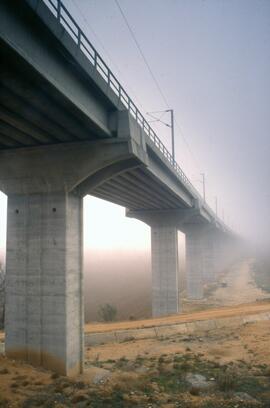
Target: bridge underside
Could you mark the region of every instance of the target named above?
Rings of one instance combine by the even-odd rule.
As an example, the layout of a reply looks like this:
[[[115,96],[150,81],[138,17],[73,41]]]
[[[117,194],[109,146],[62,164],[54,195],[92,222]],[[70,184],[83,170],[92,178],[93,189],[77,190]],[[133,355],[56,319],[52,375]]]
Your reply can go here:
[[[136,210],[147,209],[151,210],[156,209],[174,209],[185,208],[184,203],[175,195],[159,183],[147,168],[140,166],[130,170],[126,171],[110,178],[101,184],[90,190],[90,194],[99,198],[107,200],[128,208],[132,210]]]
[[[0,73],[0,149],[6,149],[54,144],[61,143],[77,142],[93,140],[110,136],[103,131],[92,121],[75,105],[61,94],[52,84],[47,81],[22,58],[0,40],[0,52],[1,56]]]

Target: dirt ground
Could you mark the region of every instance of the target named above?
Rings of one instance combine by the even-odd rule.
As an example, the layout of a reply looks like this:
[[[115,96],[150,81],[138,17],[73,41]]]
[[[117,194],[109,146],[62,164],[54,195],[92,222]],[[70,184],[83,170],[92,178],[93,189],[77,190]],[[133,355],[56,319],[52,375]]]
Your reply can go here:
[[[182,304],[182,308],[184,312],[188,312],[207,309],[246,304],[247,303],[251,303],[262,300],[270,299],[269,293],[265,292],[261,289],[257,287],[254,277],[254,266],[256,261],[253,257],[252,258],[244,259],[232,265],[226,270],[222,272],[215,283],[213,284],[206,285],[205,290],[205,295],[202,301],[189,302],[186,298],[183,299]]]
[[[85,373],[73,380],[62,377],[41,369],[37,369],[24,363],[12,361],[0,355],[0,407],[44,408],[84,407],[101,408],[105,407],[126,408],[132,407],[143,408],[169,408],[178,407],[191,408],[195,407],[210,408],[270,407],[270,321],[245,324],[236,331],[232,329],[219,329],[209,332],[202,332],[198,335],[177,335],[162,339],[130,341],[117,344],[111,344],[87,348],[86,352]],[[198,375],[205,379],[207,386],[192,386],[187,382],[187,378]]]
[[[86,356],[88,361],[105,360],[112,358],[117,359],[125,357],[129,359],[135,359],[139,356],[159,356],[163,354],[185,353],[188,346],[189,352],[195,354],[199,353],[203,354],[205,358],[224,364],[239,360],[243,360],[249,364],[254,365],[267,363],[270,367],[270,321],[265,322],[259,322],[245,325],[236,330],[229,328],[218,329],[197,335],[192,334],[188,335],[178,335],[161,340],[159,339],[149,339],[102,345],[88,348]]]
[[[269,298],[269,294],[266,293],[261,289],[257,287],[253,275],[253,271],[255,259],[248,259],[237,263],[231,267],[222,279],[222,283],[227,286],[220,286],[208,297],[207,302],[211,304],[220,305],[235,305],[249,303],[264,299]]]
[[[13,408],[66,408],[159,408],[248,408],[255,407],[270,408],[270,321],[243,324],[239,329],[225,328],[189,334],[177,334],[162,338],[139,340],[131,340],[115,344],[107,344],[85,348],[85,373],[73,380],[42,369],[35,368],[25,363],[7,359],[4,355],[0,355],[0,407]],[[219,284],[214,290],[210,290],[207,301],[192,307],[186,304],[185,314],[163,318],[105,324],[96,324],[86,325],[85,332],[96,332],[132,328],[138,328],[223,317],[238,316],[270,311],[270,301],[264,300],[267,296],[255,286],[252,275],[252,259],[233,267],[221,280],[224,285]]]

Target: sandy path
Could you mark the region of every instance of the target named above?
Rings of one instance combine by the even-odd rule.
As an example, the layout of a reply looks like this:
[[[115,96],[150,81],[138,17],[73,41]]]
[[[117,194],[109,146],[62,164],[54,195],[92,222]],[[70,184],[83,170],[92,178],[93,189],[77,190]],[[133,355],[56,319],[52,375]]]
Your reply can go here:
[[[142,328],[164,325],[181,323],[182,322],[189,322],[197,320],[205,320],[213,318],[220,318],[253,314],[270,311],[270,301],[266,302],[234,306],[235,307],[222,307],[218,309],[211,309],[202,311],[169,316],[160,318],[132,321],[109,323],[94,323],[85,325],[85,332],[92,333],[113,331],[118,330]]]
[[[252,275],[252,268],[254,263],[254,259],[249,259],[240,262],[233,266],[222,280],[228,286],[224,287],[220,287],[209,297],[208,301],[212,304],[217,306],[221,305],[223,306],[228,305],[236,305],[254,302],[258,300],[269,298],[269,295],[259,288],[256,285]]]

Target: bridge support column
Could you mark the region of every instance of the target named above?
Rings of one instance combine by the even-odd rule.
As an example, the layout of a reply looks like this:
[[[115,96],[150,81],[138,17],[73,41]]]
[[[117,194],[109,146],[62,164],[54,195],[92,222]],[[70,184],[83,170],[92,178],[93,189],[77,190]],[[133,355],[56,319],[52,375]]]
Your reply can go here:
[[[203,277],[204,263],[203,228],[199,225],[189,225],[185,232],[186,234],[186,266],[187,288],[187,295],[189,299],[193,299],[195,300],[203,298]]]
[[[13,194],[8,197],[7,251],[6,318],[5,324],[6,334],[6,353],[8,357],[26,360],[35,365],[40,365],[64,375],[75,375],[81,372],[83,368],[83,307],[82,284],[82,199],[74,194],[60,193],[36,194]]]
[[[203,282],[208,283],[214,282],[215,280],[215,275],[217,259],[217,256],[215,248],[215,244],[214,235],[213,231],[206,229],[205,233],[204,233],[202,238],[203,250]]]
[[[177,229],[174,227],[163,225],[151,227],[151,242],[152,264],[152,311],[153,317],[172,314],[179,312],[178,283],[178,242]]]
[[[224,238],[220,232],[216,230],[214,238],[214,250],[216,255],[215,270],[215,277],[217,280],[221,272],[223,272],[227,261],[224,251],[225,247],[224,242]]]

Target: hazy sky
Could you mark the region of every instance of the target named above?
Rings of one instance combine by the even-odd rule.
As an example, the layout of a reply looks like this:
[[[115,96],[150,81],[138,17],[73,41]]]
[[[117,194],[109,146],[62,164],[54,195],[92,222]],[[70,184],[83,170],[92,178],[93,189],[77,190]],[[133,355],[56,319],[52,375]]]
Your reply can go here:
[[[214,207],[214,197],[218,196],[219,216],[225,211],[225,220],[246,235],[267,238],[270,227],[269,203],[270,197],[270,162],[270,137],[270,0],[118,0],[169,103],[174,110],[177,122],[181,128],[188,146],[176,126],[176,159],[199,190],[202,186],[198,180],[202,171],[206,174],[206,192],[209,203]],[[63,0],[66,5],[92,42],[143,112],[161,110],[166,107],[133,41],[114,0]],[[102,246],[102,235],[98,229],[98,221],[108,216],[118,226],[119,232],[123,228],[131,246],[149,245],[149,230],[140,223],[125,219],[123,210],[109,204],[105,206],[97,201],[87,199],[85,203],[85,218],[91,246],[98,235]],[[3,201],[0,195],[0,247],[3,240],[5,222],[2,209]],[[170,147],[169,129],[158,126],[159,135],[166,145]],[[103,246],[109,245],[107,235]]]

